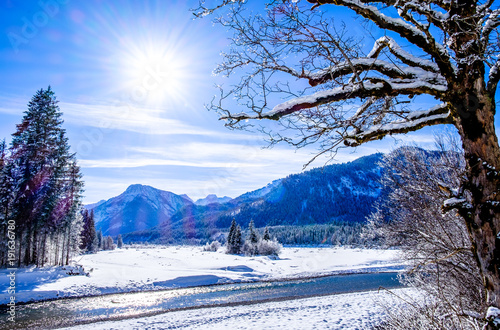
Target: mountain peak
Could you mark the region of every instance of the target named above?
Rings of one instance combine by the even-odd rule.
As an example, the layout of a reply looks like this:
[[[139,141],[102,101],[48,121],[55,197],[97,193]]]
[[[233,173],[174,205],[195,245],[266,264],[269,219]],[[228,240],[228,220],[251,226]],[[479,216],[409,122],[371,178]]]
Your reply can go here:
[[[142,230],[149,229],[167,220],[180,209],[188,205],[192,205],[192,201],[184,196],[177,195],[171,192],[161,190],[147,185],[137,184],[132,184],[120,195],[112,198],[94,208],[96,228],[101,231],[106,235],[116,235],[138,230]]]
[[[218,196],[214,194],[210,194],[206,197],[202,199],[198,199],[195,203],[197,205],[204,206],[210,204],[214,204],[214,203],[218,204],[222,204],[227,202],[231,200],[231,198],[226,196],[222,197],[218,197]]]
[[[141,193],[146,190],[157,190],[157,189],[150,186],[139,184],[132,184],[126,189],[125,193],[130,194],[134,194]]]

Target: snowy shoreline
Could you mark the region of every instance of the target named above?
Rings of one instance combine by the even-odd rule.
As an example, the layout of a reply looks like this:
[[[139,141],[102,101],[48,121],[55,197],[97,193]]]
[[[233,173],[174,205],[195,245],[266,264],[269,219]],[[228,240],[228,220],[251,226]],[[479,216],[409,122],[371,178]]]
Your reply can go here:
[[[405,288],[388,291],[378,290],[281,300],[230,305],[210,306],[198,308],[190,308],[161,312],[155,315],[86,323],[64,328],[74,330],[91,328],[95,330],[102,329],[219,329],[343,329],[368,329],[383,322],[386,318],[388,310],[399,308],[404,304],[404,300],[397,298],[415,294],[414,290]]]
[[[68,298],[75,298],[132,292],[166,290],[170,289],[244,282],[273,282],[312,278],[332,275],[376,272],[399,271],[405,266],[397,257],[397,250],[381,250],[334,248],[303,248],[289,247],[283,248],[280,258],[235,256],[217,252],[206,252],[195,246],[160,246],[156,247],[121,249],[110,251],[102,251],[97,254],[80,256],[76,263],[83,266],[89,275],[70,276],[60,267],[48,267],[40,269],[28,268],[18,269],[16,275],[16,300],[19,304]],[[0,270],[0,285],[6,288],[8,270]],[[10,296],[5,290],[0,293],[0,304],[6,304]]]
[[[291,277],[256,280],[238,280],[219,283],[196,285],[182,286],[165,288],[159,287],[151,289],[130,291],[120,291],[97,294],[82,295],[62,296],[37,300],[21,301],[17,302],[16,305],[28,305],[34,303],[55,301],[60,300],[85,298],[105,296],[120,294],[137,293],[142,292],[146,293],[149,292],[164,291],[202,287],[209,287],[226,285],[230,284],[261,283],[288,282],[315,279],[332,276],[346,276],[360,274],[369,274],[391,272],[397,272],[403,270],[405,266],[395,266],[376,269],[361,269],[349,271],[337,271],[314,276],[314,275],[302,277]],[[243,302],[214,305],[206,305],[195,307],[190,307],[177,309],[173,309],[170,311],[176,311],[188,309],[192,309],[216,307],[247,305],[262,303],[301,299],[315,297],[328,296],[337,294],[326,294],[322,295],[314,294],[316,295],[286,298],[275,298],[254,302]],[[378,290],[374,289],[372,290],[353,290],[341,294],[344,294],[366,292],[373,292]],[[0,304],[0,308],[6,308],[7,304]]]

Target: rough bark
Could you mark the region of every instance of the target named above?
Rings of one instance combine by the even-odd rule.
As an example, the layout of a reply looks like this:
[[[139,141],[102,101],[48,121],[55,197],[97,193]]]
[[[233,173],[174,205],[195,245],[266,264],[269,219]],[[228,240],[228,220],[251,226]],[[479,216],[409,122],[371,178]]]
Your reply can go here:
[[[495,105],[486,94],[480,95],[469,96],[469,100],[474,98],[478,100],[476,110],[463,112],[457,124],[462,140],[466,162],[466,178],[462,189],[468,203],[458,210],[465,220],[482,277],[487,294],[487,302],[488,306],[500,307],[500,237],[496,237],[500,233],[499,192],[500,184],[499,180],[500,174],[500,150],[495,133],[494,122],[494,115]],[[460,109],[465,105],[459,104],[456,109]]]

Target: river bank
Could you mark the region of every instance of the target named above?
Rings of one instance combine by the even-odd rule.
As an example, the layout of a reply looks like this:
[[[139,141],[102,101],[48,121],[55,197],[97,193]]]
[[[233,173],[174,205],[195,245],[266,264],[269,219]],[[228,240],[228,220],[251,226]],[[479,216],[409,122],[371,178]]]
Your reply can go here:
[[[394,311],[404,305],[402,298],[408,299],[407,295],[416,296],[412,289],[395,289],[390,292],[384,290],[334,295],[283,301],[268,302],[258,304],[207,308],[170,312],[153,316],[109,322],[100,322],[68,328],[72,330],[91,329],[95,330],[114,329],[142,329],[211,329],[215,330],[226,329],[287,329],[291,330],[316,329],[339,329],[344,330],[369,329],[383,322],[386,318],[389,310]]]
[[[381,288],[390,289],[401,287],[395,272],[324,276],[315,278],[295,280],[228,284],[131,293],[125,293],[113,294],[91,297],[69,298],[23,305],[17,308],[15,322],[0,321],[0,329],[49,329],[72,325],[93,323],[101,321],[113,322],[126,319],[147,317],[168,312],[188,310],[196,310],[201,308],[247,306],[258,304],[283,301],[311,297],[326,296],[349,292],[377,291]]]
[[[137,246],[111,251],[103,251],[96,254],[82,256],[75,259],[73,264],[82,266],[88,276],[82,275],[72,276],[67,274],[69,268],[54,267],[17,269],[16,274],[16,302],[29,302],[67,297],[91,296],[114,293],[175,288],[227,283],[313,277],[340,273],[392,271],[401,269],[403,263],[399,260],[397,250],[382,250],[335,248],[299,248],[289,247],[283,248],[279,258],[261,256],[253,257],[227,255],[223,251],[207,252],[196,246]],[[7,289],[9,280],[7,270],[0,270],[0,286]],[[10,298],[9,291],[5,290],[0,293],[0,304],[6,304]]]

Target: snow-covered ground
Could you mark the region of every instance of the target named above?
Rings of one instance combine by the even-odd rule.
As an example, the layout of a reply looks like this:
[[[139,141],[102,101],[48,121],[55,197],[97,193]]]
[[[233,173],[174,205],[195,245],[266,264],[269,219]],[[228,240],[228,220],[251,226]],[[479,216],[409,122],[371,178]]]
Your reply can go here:
[[[388,309],[393,309],[403,304],[403,300],[396,297],[409,293],[411,289],[395,289],[389,293],[385,291],[352,293],[276,302],[230,307],[217,307],[171,312],[154,316],[119,321],[94,323],[90,325],[84,325],[70,328],[74,330],[92,328],[93,330],[104,329],[260,329],[367,329],[383,322]]]
[[[60,267],[49,267],[41,269],[28,268],[16,270],[16,301],[33,301],[60,297],[94,295],[106,293],[161,289],[231,282],[294,278],[349,272],[389,271],[401,268],[402,263],[397,257],[397,250],[379,250],[336,248],[283,248],[279,258],[234,256],[225,254],[222,250],[218,252],[204,252],[201,247],[189,246],[151,246],[138,248],[119,249],[78,257],[74,262],[83,266],[89,276],[70,276]],[[9,279],[7,270],[0,270],[0,287],[7,288],[0,293],[0,304],[8,303],[10,296],[7,291]]]

